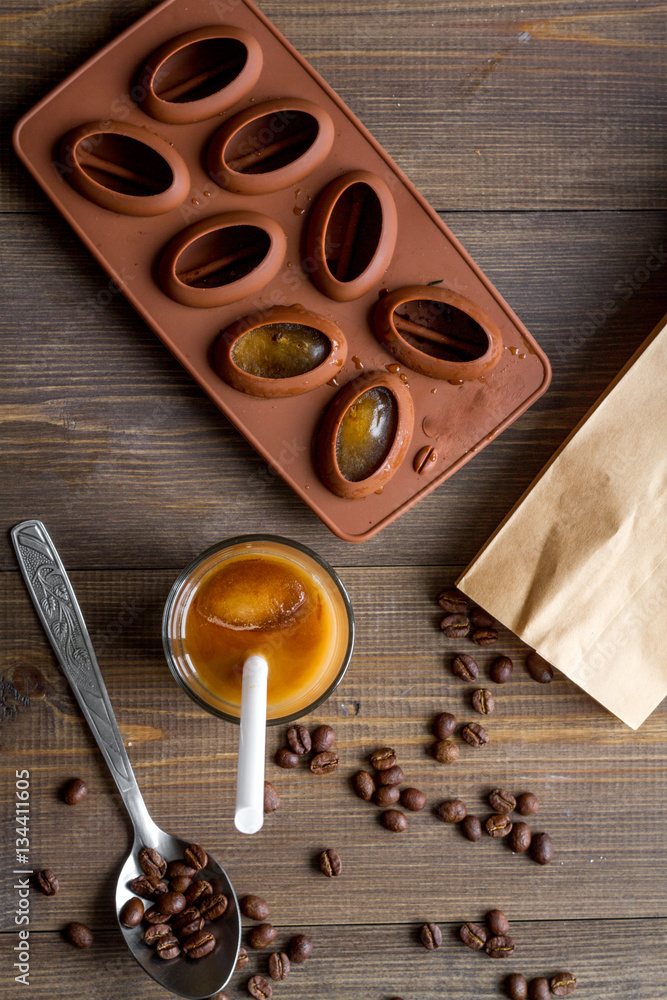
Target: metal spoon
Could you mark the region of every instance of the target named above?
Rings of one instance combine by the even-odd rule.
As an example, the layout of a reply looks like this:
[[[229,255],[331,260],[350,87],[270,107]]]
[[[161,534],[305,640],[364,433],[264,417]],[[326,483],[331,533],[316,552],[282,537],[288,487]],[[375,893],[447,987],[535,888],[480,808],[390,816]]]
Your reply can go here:
[[[150,817],[130,765],[81,611],[68,576],[44,525],[39,520],[27,520],[14,527],[11,534],[21,571],[38,614],[60,664],[111,772],[134,827],[134,840],[131,852],[121,870],[116,887],[116,909],[117,917],[125,902],[134,895],[129,887],[130,881],[142,873],[138,860],[139,852],[143,846],[153,847],[168,861],[181,859],[189,842],[173,837],[159,828]],[[183,956],[165,961],[143,942],[143,927],[126,928],[118,922],[126,944],[145,972],[167,989],[190,1000],[203,1000],[223,989],[235,968],[240,944],[241,926],[236,896],[224,869],[208,854],[208,866],[202,873],[217,891],[228,897],[228,906],[222,918],[206,926],[216,936],[216,948],[200,960],[191,960]]]

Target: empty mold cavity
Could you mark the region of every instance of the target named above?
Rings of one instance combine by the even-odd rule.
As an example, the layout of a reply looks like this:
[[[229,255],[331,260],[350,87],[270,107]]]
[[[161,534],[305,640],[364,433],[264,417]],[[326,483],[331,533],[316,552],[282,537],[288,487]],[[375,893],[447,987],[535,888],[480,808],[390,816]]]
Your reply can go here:
[[[217,288],[237,281],[252,272],[266,256],[270,247],[270,238],[267,232],[254,226],[244,225],[235,225],[205,234],[184,249],[178,260],[176,275],[181,283],[195,289]]]
[[[405,341],[419,350],[436,358],[452,361],[470,361],[481,357],[486,351],[488,344],[488,338],[482,326],[467,313],[452,305],[430,299],[416,299],[404,303],[394,311],[393,320],[397,330],[401,333]]]
[[[136,139],[123,134],[96,133],[85,138],[78,144],[75,156],[79,166],[94,182],[113,191],[133,197],[158,194],[167,190],[173,181],[173,171],[163,157],[153,149]]]
[[[395,437],[398,421],[398,409],[395,397],[388,389],[380,386],[366,390],[348,409],[340,423],[336,443],[336,460],[341,474],[351,482],[358,482],[368,478],[377,471],[387,457]]]

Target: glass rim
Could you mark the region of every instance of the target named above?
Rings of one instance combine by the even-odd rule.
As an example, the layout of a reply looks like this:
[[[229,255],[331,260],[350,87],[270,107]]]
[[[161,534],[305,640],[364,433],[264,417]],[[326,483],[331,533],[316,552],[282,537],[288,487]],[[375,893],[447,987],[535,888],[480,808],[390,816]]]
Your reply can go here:
[[[209,557],[235,545],[256,542],[273,542],[301,551],[321,566],[334,582],[342,598],[348,621],[348,641],[341,665],[334,679],[324,692],[302,709],[274,719],[267,719],[267,726],[273,726],[292,722],[310,713],[331,696],[345,676],[353,651],[355,636],[355,620],[350,598],[337,573],[327,561],[306,545],[283,536],[267,533],[251,533],[235,536],[208,547],[180,572],[171,587],[165,603],[162,619],[162,638],[164,654],[172,676],[193,701],[210,714],[238,725],[241,717],[233,715],[211,705],[191,689],[177,668],[171,645],[168,625],[176,598],[188,577]]]

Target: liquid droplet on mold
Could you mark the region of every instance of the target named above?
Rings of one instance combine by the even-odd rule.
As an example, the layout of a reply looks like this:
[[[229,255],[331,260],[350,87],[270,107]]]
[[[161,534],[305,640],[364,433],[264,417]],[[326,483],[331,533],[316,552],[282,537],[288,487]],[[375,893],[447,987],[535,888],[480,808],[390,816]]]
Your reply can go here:
[[[357,370],[361,370],[365,367],[364,366],[361,360],[358,356],[352,356],[352,360]]]

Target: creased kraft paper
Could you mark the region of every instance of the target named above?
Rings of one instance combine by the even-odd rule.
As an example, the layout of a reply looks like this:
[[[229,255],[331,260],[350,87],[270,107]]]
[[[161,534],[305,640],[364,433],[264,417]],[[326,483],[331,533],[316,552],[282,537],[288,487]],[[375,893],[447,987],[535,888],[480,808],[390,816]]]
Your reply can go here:
[[[667,324],[666,316],[566,441],[459,580],[458,587],[628,725],[636,730],[667,694],[667,644],[664,640],[667,604]]]

